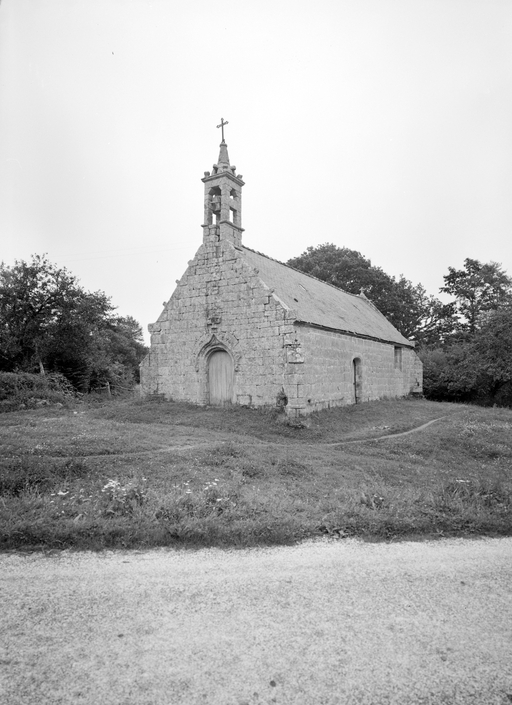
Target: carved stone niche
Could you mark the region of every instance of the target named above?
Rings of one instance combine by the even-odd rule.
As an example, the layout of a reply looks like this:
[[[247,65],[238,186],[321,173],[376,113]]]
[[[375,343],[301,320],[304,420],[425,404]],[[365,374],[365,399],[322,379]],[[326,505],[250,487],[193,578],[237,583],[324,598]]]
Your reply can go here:
[[[206,323],[208,328],[216,332],[217,327],[221,324],[222,320],[222,311],[216,304],[206,309]]]
[[[289,342],[284,345],[286,352],[287,362],[291,364],[300,364],[304,362],[304,358],[302,348],[300,343],[295,339],[294,342]]]
[[[219,326],[222,320],[222,318],[220,314],[216,313],[209,315],[207,319],[207,325],[213,327]]]

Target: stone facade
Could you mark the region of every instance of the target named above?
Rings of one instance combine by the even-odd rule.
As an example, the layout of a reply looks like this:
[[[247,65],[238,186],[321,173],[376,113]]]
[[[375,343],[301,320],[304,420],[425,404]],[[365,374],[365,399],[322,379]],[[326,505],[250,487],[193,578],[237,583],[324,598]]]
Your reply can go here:
[[[254,407],[282,405],[290,415],[300,415],[316,409],[387,397],[401,397],[413,392],[421,392],[422,368],[412,344],[401,336],[368,301],[347,294],[241,246],[241,200],[242,178],[230,164],[226,145],[222,142],[218,163],[204,175],[205,203],[202,244],[156,323],[150,325],[151,339],[150,352],[141,365],[142,394],[163,394],[165,398],[203,404],[210,404],[210,364],[213,353],[224,352],[225,401]],[[321,311],[322,295],[331,303],[315,319],[315,305]],[[339,330],[337,319],[347,321],[353,330]],[[304,294],[291,296],[286,281]]]
[[[169,398],[203,404],[209,403],[208,380],[208,359],[213,351],[225,350],[232,358],[234,374],[233,402],[253,406],[275,404],[277,396],[284,382],[286,350],[283,346],[284,336],[293,330],[293,321],[288,320],[287,313],[254,271],[243,260],[241,251],[226,239],[218,244],[208,241],[201,247],[182,278],[158,321],[150,326],[151,338],[151,351],[141,365],[143,393],[160,393]]]
[[[296,367],[295,381],[298,385],[296,391],[289,390],[289,400],[300,412],[352,403],[356,402],[356,384],[358,401],[367,401],[384,398],[395,398],[407,396],[411,393],[420,393],[422,388],[422,364],[413,348],[400,347],[374,340],[345,335],[302,325],[298,327],[304,364]],[[359,369],[355,375],[354,361],[360,361]]]

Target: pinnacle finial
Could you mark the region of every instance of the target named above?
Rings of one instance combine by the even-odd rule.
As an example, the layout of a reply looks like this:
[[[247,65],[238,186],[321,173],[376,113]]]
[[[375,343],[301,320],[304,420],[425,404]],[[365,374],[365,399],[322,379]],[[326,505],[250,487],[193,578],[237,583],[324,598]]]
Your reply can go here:
[[[218,126],[217,124],[217,128],[221,128],[222,136],[222,143],[226,142],[225,141],[224,136],[224,126],[230,123],[227,122],[229,121],[224,121],[223,117],[222,119],[221,117],[221,122]]]

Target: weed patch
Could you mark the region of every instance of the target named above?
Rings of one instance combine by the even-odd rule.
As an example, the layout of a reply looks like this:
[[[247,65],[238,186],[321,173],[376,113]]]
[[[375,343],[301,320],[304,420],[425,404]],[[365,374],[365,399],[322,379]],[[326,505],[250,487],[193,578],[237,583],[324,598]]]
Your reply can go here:
[[[147,481],[145,477],[139,480],[122,484],[119,480],[111,479],[105,484],[101,491],[102,497],[102,501],[99,503],[103,505],[101,512],[105,516],[132,516],[136,510],[144,505],[147,500]]]
[[[63,482],[71,482],[89,475],[90,470],[84,460],[71,458],[60,461],[44,458],[24,456],[0,461],[0,495],[18,495],[26,491],[35,489],[43,491]]]

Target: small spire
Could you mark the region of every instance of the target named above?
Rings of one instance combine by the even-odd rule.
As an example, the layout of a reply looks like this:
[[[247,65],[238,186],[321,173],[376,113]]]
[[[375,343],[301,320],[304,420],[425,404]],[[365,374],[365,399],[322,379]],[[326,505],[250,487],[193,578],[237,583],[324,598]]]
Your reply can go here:
[[[218,166],[230,166],[230,164],[228,152],[226,143],[223,140],[220,145],[220,149],[218,161]]]

